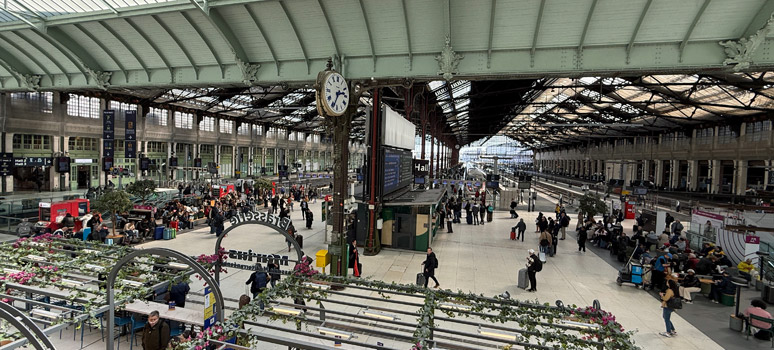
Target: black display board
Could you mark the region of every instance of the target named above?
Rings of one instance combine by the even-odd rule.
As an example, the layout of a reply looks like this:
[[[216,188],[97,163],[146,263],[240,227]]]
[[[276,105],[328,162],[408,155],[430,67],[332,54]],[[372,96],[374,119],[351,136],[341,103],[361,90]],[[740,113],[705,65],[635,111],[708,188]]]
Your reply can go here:
[[[413,159],[412,152],[408,150],[400,149],[389,147],[384,147],[382,157],[383,161],[382,184],[382,196],[392,193],[400,189],[408,187],[414,181],[413,168]]]
[[[125,112],[125,158],[129,158],[133,159],[136,158],[136,150],[137,146],[136,135],[136,123],[137,111],[129,110]]]
[[[14,160],[13,153],[0,153],[0,176],[7,176],[12,175],[14,167]]]
[[[69,173],[70,169],[70,165],[71,161],[70,157],[57,157],[56,167],[56,171],[60,173]]]

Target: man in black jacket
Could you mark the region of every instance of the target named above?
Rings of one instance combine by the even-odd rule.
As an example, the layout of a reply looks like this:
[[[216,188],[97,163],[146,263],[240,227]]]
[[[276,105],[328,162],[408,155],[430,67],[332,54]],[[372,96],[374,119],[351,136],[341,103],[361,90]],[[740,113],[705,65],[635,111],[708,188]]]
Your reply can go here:
[[[520,238],[523,243],[526,229],[526,225],[523,219],[520,219],[519,223],[515,226],[517,230],[517,235],[516,239],[519,240]]]
[[[184,281],[174,285],[170,288],[169,295],[169,301],[174,301],[176,307],[184,308],[187,294],[190,292],[190,287],[187,281]]]
[[[692,300],[691,293],[697,292],[701,292],[700,282],[696,276],[694,269],[688,269],[686,274],[682,282],[679,287],[679,292],[681,298],[685,299],[685,303],[692,304]]]
[[[527,270],[530,283],[530,288],[526,291],[532,292],[536,292],[536,273],[542,270],[542,262],[536,254],[534,249],[529,249],[529,255],[527,259]]]
[[[249,279],[244,283],[251,285],[250,290],[252,294],[254,299],[266,288],[271,278],[262,267],[259,262],[256,266],[256,271],[252,273]],[[259,304],[260,309],[263,310],[264,309],[264,305],[263,301],[260,301]]]
[[[160,321],[159,312],[154,310],[149,314],[148,321],[143,329],[142,336],[142,345],[144,350],[162,350],[167,349],[170,339],[170,329],[168,324],[161,319]]]
[[[439,281],[435,278],[434,271],[438,266],[438,261],[435,254],[430,246],[427,250],[427,255],[426,260],[421,264],[425,267],[423,273],[425,277],[425,282],[424,286],[426,289],[430,277],[434,280],[435,284],[434,288],[439,288]]]

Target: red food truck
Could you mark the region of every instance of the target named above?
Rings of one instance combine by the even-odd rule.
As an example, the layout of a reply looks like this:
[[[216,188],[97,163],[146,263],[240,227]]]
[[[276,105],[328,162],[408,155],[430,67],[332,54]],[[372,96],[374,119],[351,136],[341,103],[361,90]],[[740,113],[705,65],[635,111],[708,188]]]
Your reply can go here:
[[[38,221],[36,225],[36,231],[43,230],[49,232],[53,232],[62,227],[61,223],[63,219],[68,213],[74,217],[74,222],[75,226],[72,231],[77,232],[82,228],[82,222],[77,218],[90,212],[90,204],[88,199],[74,199],[65,201],[52,203],[44,202],[39,202],[39,212]]]
[[[234,184],[223,184],[225,185],[221,185],[213,186],[212,193],[213,196],[218,198],[222,198],[223,197],[227,194],[236,191],[235,186]]]

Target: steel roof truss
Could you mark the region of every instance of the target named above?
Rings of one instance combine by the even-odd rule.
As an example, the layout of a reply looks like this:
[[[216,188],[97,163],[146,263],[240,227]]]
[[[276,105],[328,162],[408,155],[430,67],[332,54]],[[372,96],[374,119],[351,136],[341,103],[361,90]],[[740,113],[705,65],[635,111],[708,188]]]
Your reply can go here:
[[[149,36],[138,26],[131,20],[126,18],[122,19],[133,28],[151,47],[160,58],[165,65],[170,75],[170,81],[174,83],[175,79],[173,69],[168,60],[162,53],[155,41],[151,40]]]
[[[409,71],[411,71],[413,66],[413,58],[411,46],[411,37],[410,33],[408,16],[408,12],[406,4],[406,0],[401,0],[401,4],[403,12],[404,24],[406,31],[406,37],[407,51],[409,59]],[[491,54],[491,35],[490,37],[490,56]],[[497,1],[493,0],[491,1]]]
[[[66,78],[68,81],[68,85],[71,84],[71,79],[64,67],[60,62],[53,58],[53,56],[46,51],[42,49],[42,47],[20,32],[15,32],[15,34],[46,57],[52,62],[53,62]]]
[[[646,15],[651,5],[653,0],[647,0],[647,1],[641,13],[639,18],[626,49],[626,63],[629,64],[630,62],[630,54],[639,31]]]
[[[369,23],[364,6],[363,0],[358,0],[357,2],[361,11],[368,36],[369,40],[371,53],[373,64],[373,71],[376,72],[376,60],[374,42]]]
[[[680,43],[679,50],[679,62],[683,62],[683,56],[684,50],[692,34],[692,33],[699,21],[709,4],[710,4],[711,0],[705,0],[695,16],[691,24],[685,34],[683,39]]]
[[[123,65],[117,58],[113,52],[113,51],[109,49],[101,42],[89,31],[84,29],[81,24],[74,24],[74,27],[100,47],[100,49],[104,51],[119,68],[125,76],[125,80],[128,84],[129,80],[128,72]]]
[[[283,11],[284,15],[291,27],[297,41],[301,50],[303,57],[307,67],[307,74],[310,74],[310,69],[309,58],[307,54],[301,38],[298,31],[294,21],[290,15],[286,7],[284,2],[280,1],[279,0],[279,4]]]
[[[186,12],[181,11],[180,13],[183,17],[195,31],[208,48],[212,55],[216,61],[221,71],[221,79],[225,79],[225,68],[223,64],[217,54],[212,43],[204,34],[202,30],[190,17]]]
[[[534,63],[535,55],[540,28],[543,16],[545,5],[545,0],[541,0],[537,19],[534,31],[532,43],[530,51],[530,55],[531,67],[534,67]],[[491,52],[491,45],[489,50]]]
[[[280,63],[275,53],[273,46],[265,35],[265,32],[256,15],[251,8],[246,5],[242,5],[247,13],[248,13],[252,20],[258,30],[258,33],[266,44],[273,61],[274,61],[276,67],[277,75],[280,76]]]
[[[113,29],[102,21],[95,22],[102,26],[102,28],[108,32],[131,54],[146,73],[147,78],[149,83],[151,80],[151,75],[150,71],[144,61],[134,48],[130,46],[126,40],[122,37]]]
[[[199,68],[194,61],[191,54],[187,48],[182,43],[176,34],[156,15],[151,16],[155,21],[161,27],[175,43],[183,53],[187,60],[194,70],[196,79],[199,80]]]

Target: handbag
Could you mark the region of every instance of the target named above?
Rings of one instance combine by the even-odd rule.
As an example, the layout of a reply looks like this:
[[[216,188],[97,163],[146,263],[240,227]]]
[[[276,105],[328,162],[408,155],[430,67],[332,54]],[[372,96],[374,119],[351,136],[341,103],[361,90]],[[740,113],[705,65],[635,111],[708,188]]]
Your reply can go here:
[[[668,300],[667,299],[666,305],[668,308],[676,310],[677,309],[682,309],[682,303],[680,299],[675,297],[673,297]]]

